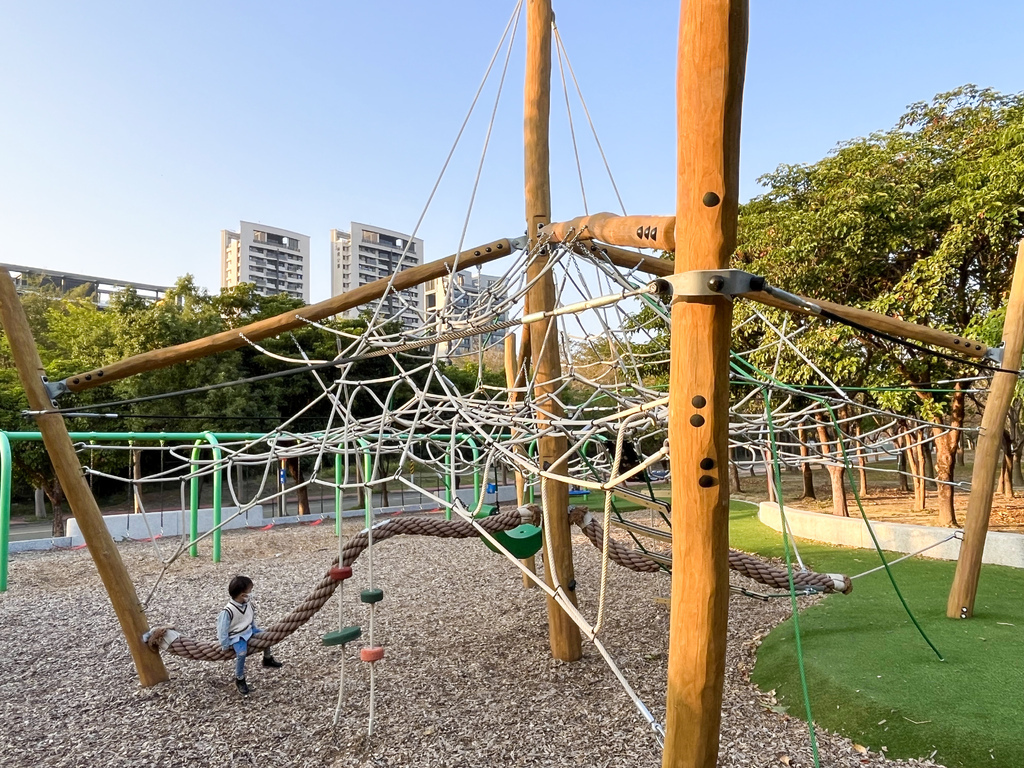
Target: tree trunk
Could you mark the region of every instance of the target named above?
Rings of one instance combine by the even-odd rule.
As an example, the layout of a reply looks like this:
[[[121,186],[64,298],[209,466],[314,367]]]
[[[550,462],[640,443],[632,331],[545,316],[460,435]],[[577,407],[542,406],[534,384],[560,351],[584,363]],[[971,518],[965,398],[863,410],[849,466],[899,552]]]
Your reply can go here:
[[[1012,472],[1012,467],[1014,456],[1013,445],[1009,432],[1004,430],[1002,438],[1003,452],[1001,468],[1001,476],[1000,483],[1001,493],[1008,498],[1014,498],[1014,490]]]
[[[66,510],[63,504],[65,499],[64,492],[57,478],[53,478],[44,488],[47,497],[50,501],[53,511],[52,535],[55,537],[62,537],[66,535],[66,521],[72,517],[70,510]]]
[[[865,450],[860,438],[862,433],[861,424],[859,419],[851,421],[852,427],[852,432],[856,439],[856,447],[855,451],[858,476],[859,490],[861,497],[867,496],[867,480]]]
[[[734,461],[730,461],[730,475],[736,492],[740,493],[742,490],[740,483],[740,477],[737,465]]]
[[[898,454],[897,468],[899,473],[899,487],[901,491],[909,493],[910,489],[908,483],[907,473],[909,469],[908,455],[907,451],[901,449]]]
[[[908,461],[908,467],[912,475],[914,498],[913,511],[926,511],[927,491],[924,480],[924,458],[919,439],[914,436],[907,436],[909,444],[906,453]]]
[[[816,499],[814,484],[813,479],[812,464],[809,458],[810,454],[805,427],[802,426],[798,428],[798,438],[800,445],[800,454],[802,458],[801,467],[802,483],[803,487],[802,492],[801,499]]]
[[[34,503],[35,517],[38,519],[45,519],[46,515],[45,498],[46,498],[45,491],[41,486],[34,489]]]
[[[935,471],[935,464],[934,462],[930,443],[922,442],[921,446],[924,462],[925,471],[924,473],[926,477],[930,479],[933,487],[936,487],[934,481],[936,476]]]
[[[775,502],[779,500],[776,491],[774,467],[770,450],[766,448],[763,451],[764,464],[766,472],[766,478],[768,501]]]
[[[310,512],[308,493],[308,486],[303,484],[303,477],[299,457],[288,457],[285,462],[288,475],[292,477],[297,486],[295,490],[299,515],[308,515]]]
[[[131,477],[134,482],[129,486],[131,489],[131,505],[132,511],[136,514],[142,511],[140,504],[142,493],[142,484],[138,481],[142,479],[142,449],[131,449]]]
[[[837,516],[849,517],[844,478],[844,467],[841,462],[841,455],[838,450],[830,448],[829,443],[830,439],[828,429],[822,425],[818,425],[817,430],[821,452],[826,459],[836,459],[837,464],[828,463],[827,468],[831,483],[833,507],[833,514]]]
[[[955,512],[954,501],[954,486],[950,483],[954,481],[956,461],[960,439],[960,429],[963,425],[965,396],[961,389],[961,385],[957,382],[951,401],[950,432],[941,435],[942,429],[937,427],[932,432],[936,434],[937,492],[938,518],[940,526],[959,527]]]

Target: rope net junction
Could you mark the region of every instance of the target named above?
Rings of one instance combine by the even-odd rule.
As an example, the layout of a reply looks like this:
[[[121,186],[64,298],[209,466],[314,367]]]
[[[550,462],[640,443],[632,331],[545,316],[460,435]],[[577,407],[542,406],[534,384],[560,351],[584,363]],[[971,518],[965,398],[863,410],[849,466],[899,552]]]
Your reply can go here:
[[[543,243],[513,258],[500,278],[479,291],[454,273],[444,280],[446,299],[419,327],[402,328],[374,314],[365,333],[355,335],[313,322],[320,332],[336,336],[337,361],[310,359],[300,347],[295,357],[272,356],[317,380],[321,394],[259,440],[226,441],[196,458],[191,446],[162,446],[174,460],[172,468],[134,481],[87,468],[87,472],[131,483],[141,506],[143,484],[179,482],[185,510],[185,482],[221,473],[232,510],[220,527],[257,505],[270,509],[302,487],[322,486],[332,493],[361,494],[369,507],[388,490],[447,513],[451,520],[400,515],[375,522],[368,512],[366,530],[347,541],[339,536],[339,555],[302,605],[252,640],[253,651],[278,643],[308,621],[347,579],[358,556],[365,555],[368,587],[359,597],[369,605],[368,644],[361,654],[373,670],[383,651],[374,639],[373,616],[382,595],[373,582],[373,543],[401,534],[485,538],[559,604],[600,652],[641,714],[660,736],[661,726],[615,665],[601,640],[609,562],[645,572],[672,569],[671,552],[650,544],[649,534],[664,543],[669,528],[667,419],[668,309],[649,287],[647,276],[613,265],[600,249],[574,242],[558,245]],[[893,461],[900,450],[910,450],[949,435],[950,427],[884,410],[858,392],[847,392],[829,379],[801,347],[800,338],[816,320],[780,324],[746,302],[736,329],[759,343],[732,356],[731,462],[736,471],[765,470],[780,487],[780,470],[809,464],[892,474],[901,471]],[[549,587],[494,535],[528,523],[550,533],[549,485],[556,480],[582,492],[604,493],[603,511],[571,506],[570,518],[602,554],[597,616],[584,617],[555,576]],[[553,278],[559,298],[544,345],[558,343],[562,372],[547,388],[549,400],[536,399],[537,372],[523,353],[507,376],[513,387],[488,382],[487,370],[500,366],[508,331],[530,334],[539,317],[524,313],[527,263],[543,249],[548,257],[543,271]],[[808,572],[795,552],[797,568],[774,566],[734,550],[730,567],[782,592],[772,595],[736,590],[759,598],[851,590],[849,577]],[[470,475],[496,481],[498,472],[522,473],[532,503],[483,516],[484,492],[468,502],[423,479],[438,476],[448,490]],[[220,660],[232,655],[215,643],[189,639],[162,627],[150,637],[151,646],[193,659]],[[165,565],[146,600],[147,606],[172,563],[213,531],[171,546],[142,514],[155,554]],[[476,364],[475,387],[460,387],[445,375],[447,358],[460,343],[473,350],[456,360]],[[280,488],[274,469],[280,461],[296,458],[313,466],[302,482]],[[538,466],[537,441],[548,434],[566,438],[567,450],[551,467]],[[327,428],[311,433],[296,428],[304,414],[327,403]],[[391,371],[370,380],[353,375],[359,361],[385,357]],[[797,365],[821,384],[787,385],[772,375]],[[238,467],[261,471],[255,492],[245,493],[234,481]],[[623,500],[650,511],[652,526],[642,525],[619,509]],[[624,527],[635,546],[610,534],[614,526]],[[979,392],[976,378],[955,382]],[[392,298],[412,305],[409,297],[397,292]],[[344,663],[336,719],[343,699]],[[344,630],[343,604],[339,600],[339,626]]]

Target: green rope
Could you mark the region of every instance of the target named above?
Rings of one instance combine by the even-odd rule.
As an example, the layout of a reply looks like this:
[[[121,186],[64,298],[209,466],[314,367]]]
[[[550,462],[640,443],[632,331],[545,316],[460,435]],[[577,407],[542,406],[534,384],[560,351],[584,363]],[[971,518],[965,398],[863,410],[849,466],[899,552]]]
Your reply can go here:
[[[779,508],[788,580],[798,666],[808,725],[811,745],[815,768],[820,768],[820,764],[816,736],[803,655],[799,621],[799,613],[794,579],[789,537],[782,497],[782,482],[780,465],[771,410],[769,392],[765,391],[765,410],[769,432],[773,467],[773,476]]]
[[[911,610],[896,582],[887,560],[868,519],[853,477],[851,464],[846,449],[844,441],[838,438],[841,433],[836,415],[831,405],[823,403],[827,409],[837,434],[837,441],[843,456],[844,469],[851,486],[858,508],[877,552],[894,589],[907,614],[922,637],[934,652],[940,661],[945,661],[943,656],[924,631]]]
[[[841,450],[845,469],[851,485],[859,510],[871,537],[875,548],[895,592],[910,619],[922,637],[934,652],[940,661],[946,660],[928,637],[914,615],[900,590],[867,516],[852,476],[852,469],[844,442],[838,437],[841,433],[835,412],[830,403],[822,397],[807,393],[784,384],[746,360],[742,360],[744,364],[768,381],[768,386],[786,392],[803,396],[822,405],[828,410],[833,425],[837,433],[837,442]],[[743,371],[737,366],[732,367],[745,378],[748,384],[761,388],[767,386],[763,381],[759,381]]]

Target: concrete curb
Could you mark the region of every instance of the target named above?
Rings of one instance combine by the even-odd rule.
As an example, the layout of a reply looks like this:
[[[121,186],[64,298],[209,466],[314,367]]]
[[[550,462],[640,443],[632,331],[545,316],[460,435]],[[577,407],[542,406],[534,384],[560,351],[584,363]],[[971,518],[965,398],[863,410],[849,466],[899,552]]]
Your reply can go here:
[[[883,550],[910,554],[932,546],[920,556],[936,559],[957,560],[960,551],[962,530],[929,526],[872,521],[871,526]],[[874,543],[861,517],[846,518],[785,507],[785,514],[791,534],[797,538],[850,547],[874,549]],[[1024,534],[988,532],[982,563],[1024,568]],[[782,528],[778,502],[760,502],[757,519],[780,533]],[[958,537],[949,539],[954,533]]]

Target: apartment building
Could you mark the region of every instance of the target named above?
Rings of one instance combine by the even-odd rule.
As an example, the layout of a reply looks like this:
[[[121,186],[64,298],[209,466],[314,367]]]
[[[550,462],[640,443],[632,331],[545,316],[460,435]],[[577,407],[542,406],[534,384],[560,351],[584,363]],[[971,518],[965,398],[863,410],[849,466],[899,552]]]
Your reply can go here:
[[[275,227],[242,221],[238,231],[221,230],[221,287],[231,287],[246,282],[255,284],[258,293],[265,296],[285,294],[309,304],[310,299],[310,236]]]
[[[424,263],[424,245],[422,240],[399,232],[358,222],[351,222],[350,229],[346,231],[332,229],[330,234],[331,248],[331,287],[332,297]],[[381,305],[380,317],[399,320],[405,328],[415,328],[423,323],[423,285],[408,289],[390,293],[381,300],[343,312],[341,317],[356,318],[364,310],[376,311]]]
[[[507,295],[501,285],[501,277],[482,274],[475,270],[465,270],[452,275],[428,281],[425,291],[425,312],[428,323],[433,321],[439,313],[453,322],[466,321],[472,317],[484,323],[500,322],[507,319],[507,312],[495,313],[481,320],[480,313],[484,307],[503,303]],[[489,334],[474,335],[452,342],[445,342],[440,345],[440,353],[444,356],[451,358],[472,354],[493,343],[505,335],[503,331]]]

